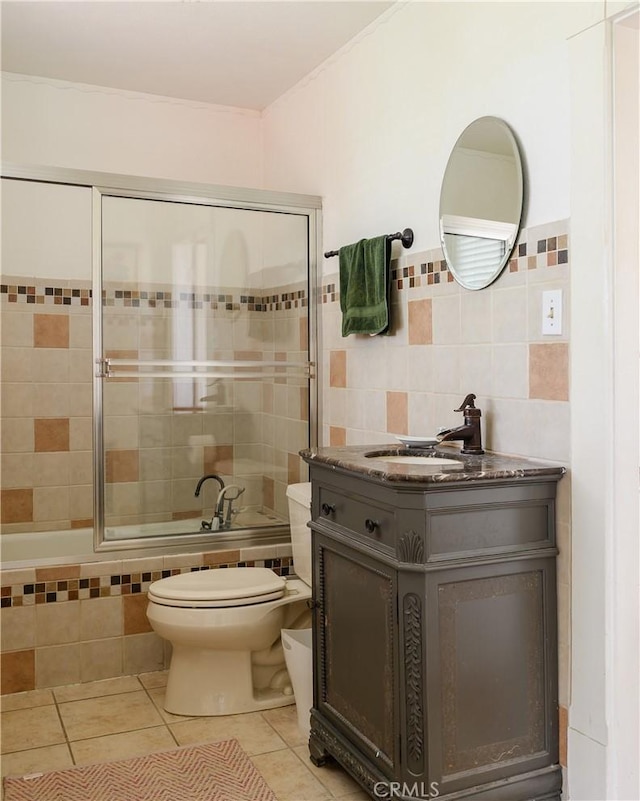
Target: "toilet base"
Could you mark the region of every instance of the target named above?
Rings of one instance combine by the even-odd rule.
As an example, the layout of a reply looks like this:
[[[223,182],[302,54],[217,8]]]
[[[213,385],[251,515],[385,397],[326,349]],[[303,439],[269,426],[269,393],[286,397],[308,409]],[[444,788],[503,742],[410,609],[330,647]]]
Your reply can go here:
[[[254,689],[251,653],[246,651],[218,651],[174,644],[164,703],[165,710],[173,714],[188,716],[220,716],[261,710],[294,704],[294,698],[284,664],[273,665],[273,674],[270,684],[259,689]]]

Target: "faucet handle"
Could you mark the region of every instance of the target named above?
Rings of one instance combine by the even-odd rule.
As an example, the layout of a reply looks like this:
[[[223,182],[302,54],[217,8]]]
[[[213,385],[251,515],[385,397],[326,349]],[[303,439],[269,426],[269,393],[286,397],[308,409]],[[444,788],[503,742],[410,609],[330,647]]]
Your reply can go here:
[[[476,395],[470,392],[464,399],[459,409],[453,409],[457,412],[464,412],[467,408],[472,409],[476,409],[474,402],[476,398]]]

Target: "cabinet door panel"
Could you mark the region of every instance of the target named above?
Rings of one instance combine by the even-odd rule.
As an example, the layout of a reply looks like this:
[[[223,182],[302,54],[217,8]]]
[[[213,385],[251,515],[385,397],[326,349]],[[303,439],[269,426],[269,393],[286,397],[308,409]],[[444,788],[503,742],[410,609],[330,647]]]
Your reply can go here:
[[[441,687],[440,724],[431,731],[441,745],[441,764],[437,772],[442,777],[443,789],[449,791],[477,783],[474,773],[480,769],[486,778],[498,779],[520,772],[524,761],[532,769],[557,757],[552,716],[555,712],[555,605],[549,602],[553,592],[554,572],[549,562],[533,560],[527,564],[493,567],[491,575],[479,568],[442,573],[437,580],[437,623],[439,635],[439,659],[434,668],[440,675]]]
[[[320,669],[319,704],[322,711],[359,738],[374,757],[393,764],[396,739],[394,714],[395,694],[395,649],[394,632],[396,596],[396,574],[373,565],[370,559],[350,550],[319,544],[315,551],[319,571],[319,589],[320,613],[318,617],[319,635],[323,643]]]

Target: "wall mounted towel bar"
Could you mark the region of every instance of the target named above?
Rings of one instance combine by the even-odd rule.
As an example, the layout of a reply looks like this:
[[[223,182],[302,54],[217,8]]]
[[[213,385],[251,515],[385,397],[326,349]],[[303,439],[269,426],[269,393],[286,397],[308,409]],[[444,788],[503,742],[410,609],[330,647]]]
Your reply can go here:
[[[409,248],[413,245],[414,235],[413,230],[409,228],[405,228],[402,232],[397,232],[393,234],[388,234],[387,239],[391,241],[400,240],[404,248]],[[339,250],[332,250],[324,253],[324,257],[327,258],[333,257],[339,255]]]

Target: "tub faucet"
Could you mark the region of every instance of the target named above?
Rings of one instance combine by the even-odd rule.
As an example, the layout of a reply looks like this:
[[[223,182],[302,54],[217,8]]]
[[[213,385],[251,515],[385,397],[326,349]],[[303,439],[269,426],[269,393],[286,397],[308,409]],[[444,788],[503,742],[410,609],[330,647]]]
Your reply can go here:
[[[219,520],[216,528],[231,528],[232,516],[236,514],[239,510],[233,508],[233,503],[244,493],[246,488],[235,485],[228,485],[220,490],[216,505],[215,519]],[[224,511],[225,502],[228,504],[226,518]]]
[[[212,479],[218,481],[220,488],[220,493],[224,492],[225,486],[223,479],[216,474],[210,474],[202,477],[198,482],[195,491],[194,496],[199,498],[202,486],[207,480]],[[216,529],[219,528],[218,509],[218,503],[216,503],[216,510],[214,514],[214,517],[211,522],[205,521],[201,521],[201,530],[212,530],[214,526],[214,520],[218,520],[218,525],[215,526]]]
[[[463,444],[461,451],[464,454],[483,454],[480,419],[481,417],[481,410],[476,408],[474,402],[476,398],[475,394],[470,393],[465,398],[459,408],[453,411],[464,413],[464,421],[463,425],[456,428],[446,430],[439,432],[440,442],[461,440]]]

